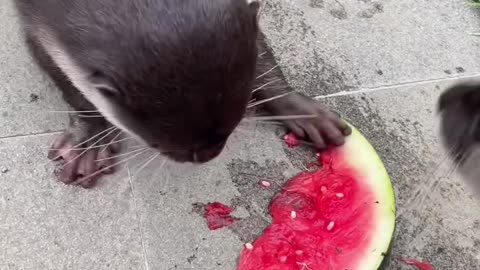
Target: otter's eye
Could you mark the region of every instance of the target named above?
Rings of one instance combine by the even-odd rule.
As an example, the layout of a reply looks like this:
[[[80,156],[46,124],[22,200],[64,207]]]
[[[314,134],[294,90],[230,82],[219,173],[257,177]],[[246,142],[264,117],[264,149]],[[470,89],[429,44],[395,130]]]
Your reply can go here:
[[[89,80],[93,87],[99,91],[102,95],[108,98],[118,97],[121,95],[121,91],[115,87],[115,85],[112,80],[111,80],[101,72],[99,71],[95,71],[89,76]]]
[[[107,87],[97,87],[97,89],[100,93],[106,97],[111,98],[117,97],[118,96],[118,92],[113,89],[111,89]]]

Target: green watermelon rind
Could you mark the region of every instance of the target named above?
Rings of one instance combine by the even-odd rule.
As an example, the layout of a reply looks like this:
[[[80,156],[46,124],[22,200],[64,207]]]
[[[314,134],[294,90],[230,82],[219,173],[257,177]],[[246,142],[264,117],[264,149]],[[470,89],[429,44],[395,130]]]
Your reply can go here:
[[[352,134],[347,137],[345,144],[340,151],[346,151],[344,156],[350,167],[362,174],[362,180],[369,184],[376,196],[378,203],[374,202],[379,208],[377,211],[377,227],[374,238],[370,246],[371,252],[370,256],[366,256],[359,262],[359,266],[357,270],[374,270],[383,268],[385,262],[388,256],[393,239],[395,230],[396,210],[395,195],[391,181],[383,162],[374,148],[361,132],[349,123],[345,121],[352,129]]]

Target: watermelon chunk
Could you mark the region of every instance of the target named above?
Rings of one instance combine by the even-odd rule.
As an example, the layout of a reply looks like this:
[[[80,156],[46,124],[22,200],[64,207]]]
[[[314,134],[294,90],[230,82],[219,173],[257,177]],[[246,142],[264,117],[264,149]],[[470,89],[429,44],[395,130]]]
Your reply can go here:
[[[238,270],[373,270],[379,268],[388,250],[394,233],[396,212],[394,192],[388,175],[382,162],[374,149],[358,130],[352,127],[352,132],[343,146],[322,152],[319,158],[322,168],[314,172],[303,172],[288,181],[279,193],[275,195],[268,209],[274,221],[255,242],[243,249],[239,261]]]

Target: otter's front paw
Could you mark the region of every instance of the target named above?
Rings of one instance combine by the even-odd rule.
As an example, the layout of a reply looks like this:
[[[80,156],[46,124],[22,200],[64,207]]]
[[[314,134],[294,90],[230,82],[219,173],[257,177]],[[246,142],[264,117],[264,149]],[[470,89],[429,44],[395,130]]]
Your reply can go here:
[[[105,174],[110,174],[114,172],[114,155],[117,151],[117,143],[112,143],[116,135],[120,132],[112,128],[106,130],[102,133],[102,128],[94,128],[91,124],[73,120],[73,124],[62,134],[58,136],[48,154],[48,158],[54,161],[59,161],[61,166],[58,176],[59,180],[67,184],[78,184],[85,188],[93,187],[98,179]]]
[[[304,118],[283,120],[286,126],[299,137],[308,138],[314,143],[317,148],[324,149],[330,145],[337,146],[343,145],[345,141],[345,136],[351,135],[351,130],[349,126],[344,123],[339,116],[331,111],[325,106],[315,100],[300,94],[294,93],[273,101],[268,107],[271,112],[279,116],[287,116],[304,115]]]

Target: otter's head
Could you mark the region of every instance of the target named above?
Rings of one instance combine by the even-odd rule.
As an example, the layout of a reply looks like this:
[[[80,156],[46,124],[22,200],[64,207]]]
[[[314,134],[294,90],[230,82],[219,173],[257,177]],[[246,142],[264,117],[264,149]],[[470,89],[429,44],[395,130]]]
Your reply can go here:
[[[83,94],[110,122],[154,148],[175,160],[185,162],[206,162],[216,157],[222,150],[228,138],[244,116],[251,94],[251,84],[254,78],[257,55],[256,41],[258,32],[257,16],[259,3],[234,0],[197,0],[191,1],[161,0],[142,5],[132,3],[132,8],[124,18],[119,13],[127,11],[114,9],[95,13],[89,18],[86,25],[79,25],[74,36],[65,37],[52,35],[45,46],[54,59]]]

